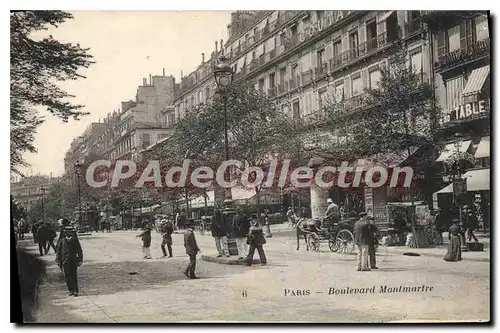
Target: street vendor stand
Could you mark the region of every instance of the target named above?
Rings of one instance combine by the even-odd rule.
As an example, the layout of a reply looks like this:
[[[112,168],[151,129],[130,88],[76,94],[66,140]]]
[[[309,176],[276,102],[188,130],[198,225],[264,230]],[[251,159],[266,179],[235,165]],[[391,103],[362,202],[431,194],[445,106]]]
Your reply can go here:
[[[391,202],[387,203],[387,214],[389,217],[391,224],[394,224],[394,220],[395,212],[399,210],[399,213],[403,213],[406,217],[407,229],[414,237],[408,246],[410,247],[423,248],[431,246],[433,243],[432,239],[433,231],[433,227],[432,220],[428,206],[425,202],[421,201],[416,202]],[[388,232],[395,231],[392,227]]]

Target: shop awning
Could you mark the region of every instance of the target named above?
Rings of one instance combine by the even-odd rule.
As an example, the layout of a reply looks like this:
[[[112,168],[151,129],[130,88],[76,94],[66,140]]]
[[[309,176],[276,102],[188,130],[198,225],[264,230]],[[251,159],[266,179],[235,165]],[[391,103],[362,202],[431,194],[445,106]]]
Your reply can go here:
[[[377,22],[381,22],[385,20],[395,12],[393,11],[389,11],[387,12],[379,17],[378,19],[377,17]]]
[[[463,91],[461,95],[465,98],[479,94],[482,90],[490,71],[490,66],[488,65],[483,67],[474,69],[471,74]]]
[[[486,169],[470,170],[466,172],[463,176],[467,181],[467,191],[469,192],[482,191],[486,191],[490,190],[490,169],[488,168]]]
[[[438,194],[449,193],[453,193],[453,184],[450,184],[446,186],[442,189],[434,193]]]
[[[191,208],[200,208],[205,207],[205,197],[206,196],[202,195],[190,201],[190,204]],[[214,205],[214,191],[208,191],[206,192],[207,198],[207,207],[213,207]]]
[[[470,170],[468,171],[461,177],[466,179],[467,185],[467,191],[470,192],[482,191],[486,191],[490,190],[490,169],[489,168],[485,169]],[[453,182],[435,193],[436,194],[453,193]]]
[[[454,143],[449,143],[451,144],[447,144],[436,161],[437,162],[443,162],[447,160],[450,156],[456,152],[456,144]],[[469,149],[471,142],[470,140],[462,141],[462,142],[459,148],[459,149],[461,153],[464,153]]]
[[[490,157],[490,136],[487,136],[482,138],[478,146],[475,154],[475,158],[479,158]]]

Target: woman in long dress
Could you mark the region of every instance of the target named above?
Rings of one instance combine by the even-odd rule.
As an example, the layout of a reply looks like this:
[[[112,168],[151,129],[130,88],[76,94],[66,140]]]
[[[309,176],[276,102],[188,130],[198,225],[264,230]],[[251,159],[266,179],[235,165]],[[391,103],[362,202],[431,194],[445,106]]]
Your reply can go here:
[[[461,251],[460,228],[457,223],[457,219],[454,219],[452,225],[449,229],[449,241],[447,251],[447,253],[444,258],[445,261],[461,261],[462,259]]]

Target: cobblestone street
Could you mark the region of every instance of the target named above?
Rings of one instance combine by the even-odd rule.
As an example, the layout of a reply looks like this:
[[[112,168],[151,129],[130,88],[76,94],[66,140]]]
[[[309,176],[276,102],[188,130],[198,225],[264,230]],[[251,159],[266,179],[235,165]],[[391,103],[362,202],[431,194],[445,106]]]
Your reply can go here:
[[[55,263],[53,254],[43,257],[47,264],[47,275],[41,285],[35,317],[38,322],[158,322],[181,321],[282,321],[381,322],[423,320],[489,320],[490,303],[489,262],[467,260],[468,253],[464,253],[465,261],[450,264],[434,256],[408,257],[399,252],[383,248],[378,253],[378,271],[356,272],[355,255],[332,254],[325,244],[319,253],[295,250],[295,240],[288,236],[270,238],[265,247],[269,266],[256,265],[251,267],[225,265],[197,260],[197,280],[187,280],[182,272],[188,261],[184,251],[182,235],[174,234],[174,258],[160,259],[160,235],[153,233],[152,252],[153,260],[143,260],[137,233],[124,231],[105,234],[96,234],[80,237],[84,253],[84,264],[79,270],[80,298],[68,297],[63,277]],[[370,288],[375,286],[375,294],[328,295],[330,288]],[[395,287],[408,287],[431,286],[432,292],[380,293],[382,286]],[[216,251],[212,236],[208,235],[196,237],[203,254],[212,254]],[[35,245],[28,241],[23,244],[34,253]]]

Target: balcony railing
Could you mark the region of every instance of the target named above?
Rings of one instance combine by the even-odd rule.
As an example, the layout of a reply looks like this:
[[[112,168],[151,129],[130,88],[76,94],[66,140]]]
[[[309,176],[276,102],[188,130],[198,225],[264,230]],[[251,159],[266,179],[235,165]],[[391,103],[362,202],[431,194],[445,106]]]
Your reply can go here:
[[[274,59],[275,58],[277,53],[276,50],[277,49],[274,49],[270,51],[269,54],[270,59]]]
[[[405,33],[404,35],[405,37],[416,33],[421,31],[423,27],[421,18],[417,18],[405,23],[404,27]]]
[[[323,78],[327,75],[328,71],[328,64],[325,62],[324,62],[314,69],[314,75],[316,80],[322,79]]]
[[[372,37],[374,38],[369,38],[366,43],[366,52],[368,53],[372,51],[377,49],[378,45],[378,38],[376,37]]]
[[[459,64],[485,55],[489,55],[490,51],[490,40],[488,37],[487,39],[475,42],[468,45],[464,48],[459,49],[454,51],[443,54],[438,56],[438,61],[436,65],[437,67],[444,68]]]
[[[313,76],[313,71],[311,70],[307,70],[309,71],[304,72],[301,74],[302,78],[302,85],[306,85],[312,82]]]
[[[342,61],[342,54],[336,54],[332,59],[331,58],[329,62],[330,64],[330,70],[332,71],[338,67],[340,67],[341,66],[343,62]]]

